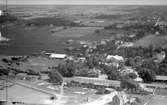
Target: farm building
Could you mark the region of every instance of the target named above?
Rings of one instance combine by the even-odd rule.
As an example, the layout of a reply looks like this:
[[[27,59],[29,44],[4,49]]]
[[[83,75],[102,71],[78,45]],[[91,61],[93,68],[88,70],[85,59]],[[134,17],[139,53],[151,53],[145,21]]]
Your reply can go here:
[[[49,58],[56,59],[64,59],[68,56],[66,54],[62,54],[50,53],[46,53],[46,55],[49,55]]]

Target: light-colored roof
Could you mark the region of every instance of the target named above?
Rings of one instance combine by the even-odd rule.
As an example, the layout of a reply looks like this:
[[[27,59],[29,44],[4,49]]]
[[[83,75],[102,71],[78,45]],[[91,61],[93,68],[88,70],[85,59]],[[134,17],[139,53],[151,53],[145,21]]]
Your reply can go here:
[[[114,55],[116,56],[111,55],[108,55],[106,59],[109,59],[113,58],[120,61],[124,61],[124,58],[122,56]]]
[[[156,78],[156,80],[166,80],[167,82],[167,76],[161,76],[157,75]]]
[[[58,58],[62,59],[66,57],[68,55],[64,54],[55,54],[53,53],[48,57],[53,58]]]

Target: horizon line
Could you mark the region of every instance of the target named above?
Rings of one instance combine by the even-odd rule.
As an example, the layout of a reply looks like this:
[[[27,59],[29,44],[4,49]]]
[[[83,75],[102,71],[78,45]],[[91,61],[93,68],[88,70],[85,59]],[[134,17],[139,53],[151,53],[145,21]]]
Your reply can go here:
[[[29,3],[25,4],[17,3],[19,4],[11,3],[9,4],[6,5],[111,5],[122,6],[127,6],[125,5],[130,6],[167,6],[167,4],[90,4],[82,3],[84,4],[79,4],[73,3],[75,4],[68,4],[70,3],[66,4],[65,3],[63,4],[45,4],[43,3],[39,4],[41,3],[37,4],[38,3],[34,4],[36,3],[33,4]],[[1,3],[3,4],[0,4],[1,5],[5,5],[7,4]]]

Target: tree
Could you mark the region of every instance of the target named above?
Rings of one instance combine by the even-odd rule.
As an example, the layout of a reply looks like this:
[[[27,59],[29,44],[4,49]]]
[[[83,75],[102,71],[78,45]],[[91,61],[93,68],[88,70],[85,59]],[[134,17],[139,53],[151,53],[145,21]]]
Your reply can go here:
[[[119,72],[116,67],[110,66],[104,66],[104,70],[107,75],[109,80],[119,80],[121,77]]]
[[[49,78],[50,82],[55,83],[62,82],[62,77],[61,79],[57,72],[59,71],[56,69],[52,70],[51,70],[48,75],[50,79]]]
[[[73,61],[67,60],[69,61],[64,62],[66,63],[59,64],[57,68],[61,75],[65,77],[71,77],[75,75],[76,67]]]
[[[135,92],[139,91],[139,86],[140,88],[139,84],[127,75],[122,77],[120,86],[122,89],[126,89],[132,91],[130,92]]]
[[[66,62],[59,64],[57,68],[53,68],[49,73],[48,75],[50,79],[51,82],[54,83],[62,82],[63,81],[63,77],[71,77],[75,75],[75,68],[76,70],[75,65],[73,61],[66,61]]]
[[[142,69],[138,72],[140,77],[142,78],[144,82],[151,82],[155,81],[156,78],[155,77],[156,75],[154,71],[147,68],[140,68]]]
[[[100,57],[96,55],[92,55],[86,58],[87,60],[87,64],[89,68],[95,68],[93,67],[98,66],[100,59]]]

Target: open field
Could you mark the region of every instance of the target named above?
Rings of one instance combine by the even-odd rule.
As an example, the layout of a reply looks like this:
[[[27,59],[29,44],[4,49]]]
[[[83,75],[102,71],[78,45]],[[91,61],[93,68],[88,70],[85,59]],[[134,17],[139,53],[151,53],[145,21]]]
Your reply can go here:
[[[52,36],[67,37],[81,37],[82,36],[89,35],[93,34],[95,30],[96,30],[101,28],[95,27],[70,27],[72,28],[68,28],[65,30],[53,33]]]
[[[0,52],[1,54],[10,55],[28,55],[36,53],[39,53],[43,51],[54,51],[57,53],[69,53],[65,51],[65,47],[66,48],[70,46],[66,44],[66,41],[70,39],[75,40],[84,40],[88,41],[99,40],[103,38],[108,38],[112,36],[104,35],[98,35],[94,34],[94,31],[100,28],[94,27],[72,27],[66,30],[61,31],[59,32],[51,33],[50,31],[52,28],[48,26],[36,27],[31,28],[33,29],[28,29],[28,31],[25,27],[18,25],[14,26],[8,27],[8,34],[5,36],[11,39],[11,40],[6,46],[0,45]],[[77,43],[73,45],[73,47],[78,46],[80,45]],[[2,34],[6,32],[2,31]]]
[[[152,35],[148,35],[150,36],[146,36],[139,40],[134,43],[134,46],[138,46],[147,47],[151,45],[156,46],[154,47],[158,47],[167,48],[167,42],[166,44],[167,40],[167,36],[165,35],[158,36]]]

